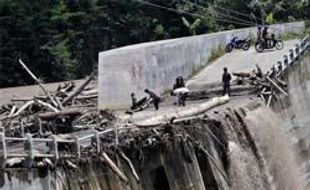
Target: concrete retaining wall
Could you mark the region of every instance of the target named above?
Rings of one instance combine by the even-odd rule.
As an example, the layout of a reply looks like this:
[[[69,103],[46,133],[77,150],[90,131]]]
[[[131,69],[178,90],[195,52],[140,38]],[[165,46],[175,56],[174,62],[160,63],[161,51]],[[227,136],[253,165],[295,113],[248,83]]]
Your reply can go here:
[[[130,93],[133,92],[139,97],[143,96],[143,90],[147,88],[155,90],[157,93],[161,93],[170,88],[177,76],[181,75],[186,78],[190,76],[194,70],[206,64],[211,53],[211,50],[225,44],[232,34],[237,35],[240,39],[251,35],[255,36],[256,32],[256,28],[246,28],[237,30],[225,31],[217,33],[188,37],[140,44],[128,46],[99,53],[99,108],[102,109],[106,108],[115,109],[127,108],[130,104]],[[280,34],[288,32],[298,32],[304,29],[304,22],[297,22],[278,25],[274,25],[269,28]]]

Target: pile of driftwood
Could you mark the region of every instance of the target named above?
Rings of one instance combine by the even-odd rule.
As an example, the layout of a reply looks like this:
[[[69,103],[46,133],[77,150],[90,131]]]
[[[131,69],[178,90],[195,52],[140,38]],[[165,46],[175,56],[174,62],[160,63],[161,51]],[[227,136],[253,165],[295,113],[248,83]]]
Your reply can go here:
[[[44,85],[26,65],[21,59],[19,63],[36,82],[43,93],[43,95],[26,98],[12,99],[11,103],[0,106],[0,126],[7,137],[23,137],[25,133],[30,133],[35,137],[47,137],[53,134],[70,133],[76,130],[79,130],[93,128],[99,129],[106,126],[106,122],[111,119],[113,119],[113,116],[108,114],[96,111],[98,94],[96,87],[89,87],[90,82],[95,79],[95,73],[93,73],[88,77],[78,86],[73,82],[66,82],[60,85],[53,92],[49,92]]]
[[[288,96],[287,92],[286,91],[287,85],[281,78],[281,70],[277,69],[273,66],[270,71],[265,74],[264,75],[262,71],[258,65],[256,65],[257,69],[250,72],[236,72],[232,74],[237,77],[237,83],[244,84],[249,84],[253,86],[257,89],[258,95],[266,104],[268,108],[274,98],[276,100],[279,93],[285,95],[283,96]]]

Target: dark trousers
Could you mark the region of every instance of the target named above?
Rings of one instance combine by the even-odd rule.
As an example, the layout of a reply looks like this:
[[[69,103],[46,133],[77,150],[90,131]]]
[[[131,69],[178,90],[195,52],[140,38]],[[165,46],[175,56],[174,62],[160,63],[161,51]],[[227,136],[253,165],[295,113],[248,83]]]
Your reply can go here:
[[[222,94],[223,96],[227,93],[230,97],[230,84],[224,84],[223,87],[223,92]]]
[[[156,111],[157,110],[159,109],[159,105],[160,99],[158,98],[159,99],[155,98],[157,99],[153,99],[153,103]]]
[[[179,106],[185,106],[186,102],[186,100],[187,94],[179,94],[178,97],[178,102]]]

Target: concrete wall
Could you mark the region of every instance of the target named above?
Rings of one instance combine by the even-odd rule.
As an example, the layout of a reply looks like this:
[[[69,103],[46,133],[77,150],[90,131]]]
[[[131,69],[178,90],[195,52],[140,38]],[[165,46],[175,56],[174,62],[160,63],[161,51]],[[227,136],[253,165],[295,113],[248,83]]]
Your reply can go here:
[[[142,96],[144,88],[149,88],[154,90],[159,94],[170,88],[177,76],[181,75],[186,78],[190,76],[194,70],[206,64],[212,49],[216,49],[219,45],[224,45],[233,33],[241,38],[249,36],[251,33],[255,36],[256,32],[256,28],[242,29],[189,37],[160,41],[140,44],[128,46],[99,53],[99,108],[102,109],[106,108],[115,109],[127,108],[130,104],[130,93],[135,92],[138,97]],[[276,33],[297,32],[304,28],[304,22],[297,22],[270,26]]]

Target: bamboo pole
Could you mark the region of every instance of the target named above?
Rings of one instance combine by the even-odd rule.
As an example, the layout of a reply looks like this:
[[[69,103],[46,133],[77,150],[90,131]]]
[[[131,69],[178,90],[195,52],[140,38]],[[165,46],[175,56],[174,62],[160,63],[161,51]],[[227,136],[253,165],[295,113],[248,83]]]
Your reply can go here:
[[[29,101],[21,107],[12,117],[18,116],[20,113],[30,106],[36,102],[34,101]]]
[[[271,79],[269,78],[271,77],[266,76],[266,79],[274,86],[281,92],[286,96],[288,96],[288,95],[280,86],[275,83],[277,82],[275,82]]]
[[[130,168],[133,174],[133,175],[139,184],[140,180],[140,179],[131,161],[123,152],[120,152],[121,157],[126,161]]]
[[[54,106],[58,107],[57,103],[55,101],[51,96],[47,90],[46,90],[44,86],[41,82],[32,72],[20,58],[19,61],[19,62],[22,66],[28,73],[37,83],[42,90],[48,98],[52,102]]]
[[[35,100],[35,102],[37,102],[39,104],[48,108],[52,111],[55,112],[59,112],[59,110],[50,104],[42,101],[40,100]]]
[[[129,182],[128,178],[126,176],[117,166],[105,152],[102,152],[101,155],[102,160],[118,175],[126,184]]]

